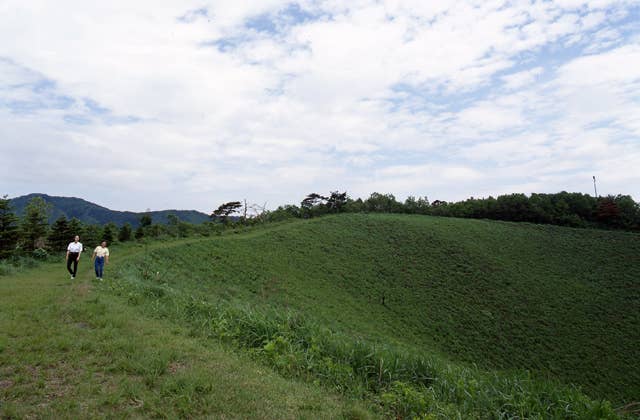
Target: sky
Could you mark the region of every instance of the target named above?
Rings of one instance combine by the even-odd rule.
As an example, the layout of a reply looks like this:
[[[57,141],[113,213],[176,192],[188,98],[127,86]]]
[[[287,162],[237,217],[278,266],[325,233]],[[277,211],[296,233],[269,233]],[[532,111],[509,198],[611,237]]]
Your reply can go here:
[[[627,194],[640,201],[640,1],[593,0],[525,1],[324,0],[110,1],[105,2],[26,0],[0,0],[0,194],[14,197],[33,192],[80,197],[116,210],[197,209],[208,213],[224,202],[244,199],[271,208],[300,201],[310,192],[347,191],[351,197],[368,197],[371,192],[392,193],[401,201],[410,195],[450,201],[501,194],[569,191],[593,194],[593,175],[597,178],[599,194]]]

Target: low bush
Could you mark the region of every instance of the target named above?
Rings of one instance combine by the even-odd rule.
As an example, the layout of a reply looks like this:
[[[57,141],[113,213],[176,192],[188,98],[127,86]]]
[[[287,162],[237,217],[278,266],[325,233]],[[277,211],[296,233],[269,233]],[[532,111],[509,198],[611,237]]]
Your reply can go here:
[[[34,259],[42,261],[42,260],[46,260],[49,256],[48,252],[44,249],[42,248],[38,248],[32,251],[32,256]]]
[[[8,276],[13,274],[17,271],[16,270],[15,266],[10,263],[9,261],[5,260],[0,260],[0,277],[4,276]]]
[[[45,251],[47,250],[35,249],[31,255],[27,257],[23,256],[14,256],[8,259],[0,260],[0,277],[13,275],[20,272],[37,267],[40,264],[46,262],[52,262],[57,260]]]

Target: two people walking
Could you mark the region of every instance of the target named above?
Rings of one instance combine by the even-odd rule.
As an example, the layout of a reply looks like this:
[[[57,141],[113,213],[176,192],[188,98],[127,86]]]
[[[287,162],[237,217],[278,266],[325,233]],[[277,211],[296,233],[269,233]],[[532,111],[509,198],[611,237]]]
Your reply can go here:
[[[68,245],[66,256],[67,270],[69,271],[72,280],[76,278],[78,265],[83,249],[83,245],[79,242],[80,237],[76,235],[73,242]],[[95,248],[93,254],[92,259],[94,262],[94,266],[96,277],[96,279],[102,281],[104,271],[104,267],[109,261],[109,251],[106,241],[102,241],[100,245]]]

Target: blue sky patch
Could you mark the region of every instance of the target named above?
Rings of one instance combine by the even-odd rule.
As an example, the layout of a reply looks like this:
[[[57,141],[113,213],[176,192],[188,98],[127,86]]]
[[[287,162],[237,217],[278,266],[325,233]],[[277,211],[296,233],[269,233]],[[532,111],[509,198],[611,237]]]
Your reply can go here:
[[[64,115],[63,120],[67,123],[73,125],[88,125],[92,123],[92,120],[83,115],[73,114],[66,114],[68,115]]]
[[[249,18],[245,22],[245,27],[256,32],[274,35],[280,34],[292,26],[302,24],[319,19],[324,15],[320,13],[313,13],[304,9],[299,5],[291,2],[288,6],[275,13],[266,13]]]
[[[214,46],[219,51],[223,53],[227,53],[233,51],[244,42],[248,41],[248,38],[235,36],[233,37],[227,37],[218,39],[213,41],[209,41],[201,43],[200,46],[205,48]]]
[[[183,15],[176,18],[178,22],[183,23],[191,23],[195,22],[198,18],[209,18],[208,9],[203,7],[203,8],[194,9],[187,12]]]
[[[110,114],[111,111],[109,109],[99,105],[97,102],[89,98],[83,98],[84,105],[85,105],[90,112],[91,113],[95,115],[103,115]]]

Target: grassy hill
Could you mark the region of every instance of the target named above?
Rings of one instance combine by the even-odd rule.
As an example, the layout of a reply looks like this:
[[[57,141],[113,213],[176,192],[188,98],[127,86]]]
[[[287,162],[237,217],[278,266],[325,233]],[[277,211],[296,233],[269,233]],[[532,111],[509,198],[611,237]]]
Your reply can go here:
[[[48,222],[52,223],[61,216],[65,216],[67,219],[76,218],[85,223],[92,224],[104,224],[113,222],[120,226],[126,223],[128,223],[135,227],[139,226],[139,221],[142,215],[148,213],[140,213],[125,211],[117,211],[106,208],[79,198],[50,196],[45,194],[31,194],[11,199],[11,204],[18,215],[22,215],[27,204],[33,197],[37,196],[42,197],[45,201],[51,205],[51,211]],[[209,220],[209,215],[193,210],[164,210],[160,211],[152,211],[148,212],[155,223],[167,224],[167,215],[173,214],[183,221],[196,224]]]
[[[260,311],[283,310],[301,314],[352,339],[391,344],[414,354],[438,354],[442,359],[467,366],[473,364],[485,370],[530,371],[535,378],[579,386],[588,396],[621,404],[637,400],[640,390],[640,238],[639,234],[498,222],[397,215],[341,215],[291,224],[263,232],[204,241],[188,247],[153,251],[124,270],[124,279],[194,296],[206,301],[248,305]]]
[[[195,364],[201,374],[195,384],[186,379],[181,390],[172,389],[171,363],[191,364],[189,357],[209,358],[204,348],[242,350],[233,357],[246,357],[249,368],[257,363],[270,379],[274,371],[291,381],[303,381],[314,398],[336,401],[327,412],[296,411],[307,397],[291,395],[296,402],[290,411],[265,411],[264,417],[350,417],[427,415],[436,418],[615,418],[614,409],[639,400],[640,382],[640,234],[422,216],[350,214],[300,221],[202,239],[112,249],[115,265],[107,270],[112,280],[92,288],[84,307],[91,308],[94,300],[102,305],[98,315],[71,310],[70,325],[85,322],[83,317],[96,316],[103,321],[89,322],[108,348],[117,336],[132,337],[152,324],[152,347],[110,348],[101,360],[89,360],[94,369],[114,357],[130,360],[130,364],[109,364],[109,381],[140,379],[131,395],[134,401],[149,399],[151,405],[128,409],[123,412],[150,415],[168,409],[167,403],[153,397],[168,386],[175,401],[184,396],[200,402],[183,416],[221,413],[210,408],[220,384],[210,367]],[[110,327],[110,311],[138,318],[132,326],[120,319],[105,337],[94,324]],[[200,346],[191,356],[173,354],[187,338]],[[229,416],[252,416],[251,412],[233,411],[234,404],[249,396],[237,396],[228,404]],[[0,352],[0,361],[11,361],[11,334]],[[112,395],[111,414],[123,408],[122,396]],[[64,353],[82,352],[84,347],[69,344]],[[22,323],[14,315],[12,329],[18,331]],[[69,292],[60,287],[58,294],[62,300]],[[252,388],[252,392],[273,392],[266,388]],[[209,384],[199,395],[192,389]],[[31,351],[25,343],[20,357]],[[180,330],[176,339],[165,333]]]

